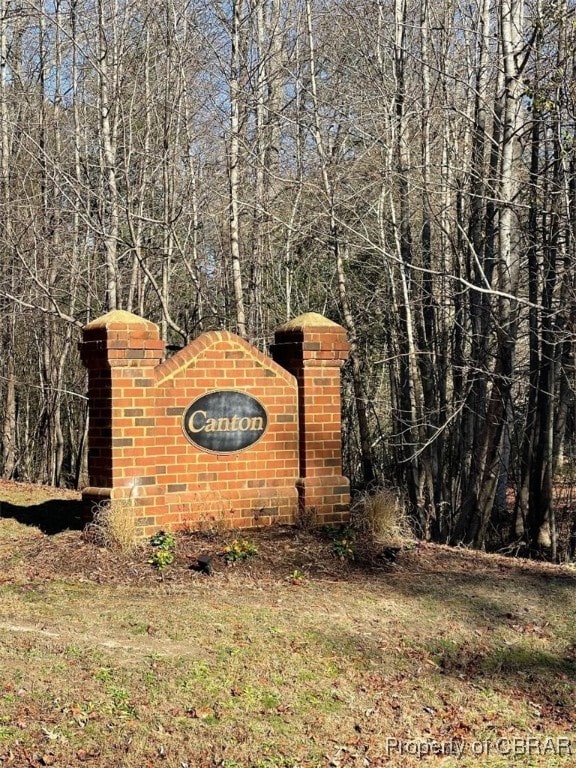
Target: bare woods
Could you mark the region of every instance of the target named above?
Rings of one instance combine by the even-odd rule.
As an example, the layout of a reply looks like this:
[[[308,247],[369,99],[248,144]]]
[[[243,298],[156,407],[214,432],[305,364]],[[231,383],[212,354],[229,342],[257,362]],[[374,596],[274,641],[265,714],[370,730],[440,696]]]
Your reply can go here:
[[[422,536],[481,547],[495,544],[554,558],[574,555],[575,524],[555,502],[555,482],[572,474],[575,445],[574,365],[576,177],[575,0],[476,0],[472,2],[418,0],[193,0],[0,0],[0,469],[4,477],[72,485],[81,481],[85,459],[86,385],[76,346],[81,326],[111,308],[128,309],[160,324],[166,345],[181,346],[204,330],[226,327],[265,349],[273,328],[302,311],[317,310],[346,326],[353,352],[345,374],[345,470],[357,487],[391,482],[406,491],[414,524]]]

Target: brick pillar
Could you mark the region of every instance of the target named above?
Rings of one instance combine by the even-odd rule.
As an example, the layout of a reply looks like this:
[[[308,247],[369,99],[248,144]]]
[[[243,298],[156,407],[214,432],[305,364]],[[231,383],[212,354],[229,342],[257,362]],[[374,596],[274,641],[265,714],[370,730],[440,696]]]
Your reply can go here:
[[[274,360],[295,376],[298,383],[300,475],[297,485],[301,510],[315,508],[318,523],[338,523],[347,521],[350,502],[349,481],[342,474],[341,435],[341,367],[348,357],[349,349],[345,329],[317,313],[307,313],[292,320],[278,329],[271,350]]]
[[[115,498],[126,498],[136,496],[141,485],[155,484],[154,470],[145,459],[141,440],[137,441],[146,431],[151,414],[147,409],[153,405],[153,370],[163,357],[164,343],[160,340],[158,326],[128,312],[116,309],[90,323],[83,328],[83,341],[80,345],[81,358],[88,370],[89,424],[88,437],[88,465],[89,485],[82,494],[88,508],[99,502]]]

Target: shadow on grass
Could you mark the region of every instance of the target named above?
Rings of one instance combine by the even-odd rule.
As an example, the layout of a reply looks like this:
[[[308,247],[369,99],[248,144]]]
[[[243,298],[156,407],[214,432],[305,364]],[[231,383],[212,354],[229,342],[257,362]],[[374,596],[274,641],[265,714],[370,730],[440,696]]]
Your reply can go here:
[[[505,677],[513,675],[518,679],[524,679],[528,688],[538,679],[550,689],[555,678],[565,684],[568,680],[576,681],[576,659],[570,656],[573,647],[555,653],[534,646],[530,639],[520,639],[511,646],[497,644],[492,647],[467,641],[456,642],[447,640],[434,640],[427,644],[427,649],[443,674],[472,679],[476,678]]]
[[[418,601],[425,609],[445,616],[449,626],[452,617],[470,621],[480,629],[492,629],[504,625],[536,625],[548,621],[555,624],[555,612],[566,612],[576,619],[576,571],[548,564],[513,558],[477,558],[474,550],[439,548],[430,550],[431,558],[421,557],[411,552],[398,555],[399,570],[393,565],[379,573],[369,567],[360,566],[358,571],[363,573],[368,582],[382,583],[387,594]]]
[[[413,697],[419,686],[428,696],[430,691],[449,697],[455,683],[458,689],[467,684],[477,692],[497,693],[512,700],[524,702],[539,712],[537,719],[560,726],[572,725],[573,711],[576,689],[576,641],[565,644],[556,651],[535,647],[531,638],[520,638],[512,647],[495,638],[482,642],[471,639],[423,638],[411,640],[409,636],[394,649],[383,648],[379,640],[332,629],[330,633],[318,632],[316,638],[336,654],[354,659],[357,668],[369,670],[372,675],[381,667],[385,680],[395,677],[390,671],[390,656],[394,657],[394,673],[398,674],[396,689],[409,689]]]
[[[337,653],[353,657],[368,669],[388,669],[391,657],[395,656],[397,667],[408,680],[413,680],[416,668],[425,679],[423,685],[442,690],[442,680],[472,684],[474,689],[493,691],[528,702],[536,702],[544,718],[565,725],[571,721],[576,693],[576,574],[562,570],[535,570],[505,563],[490,572],[463,568],[449,556],[442,561],[445,569],[439,570],[440,563],[422,564],[420,569],[367,574],[367,583],[381,583],[385,599],[408,604],[413,611],[413,621],[404,615],[390,624],[398,638],[398,647],[390,648],[380,637],[331,629],[331,633],[322,633],[322,641]],[[386,631],[386,619],[383,619],[381,633]]]
[[[410,574],[408,578],[402,578],[402,574],[386,581],[386,588],[400,597],[424,600],[429,609],[436,609],[439,614],[444,614],[449,622],[453,609],[455,616],[465,617],[479,628],[493,629],[503,625],[509,626],[537,624],[548,621],[547,616],[553,616],[553,605],[559,612],[563,608],[573,615],[576,608],[576,574],[559,571],[555,573],[550,571],[536,572],[518,570],[513,575],[489,573],[464,573],[447,569],[443,574],[425,574],[419,579]]]
[[[79,500],[55,499],[32,505],[19,505],[0,500],[0,518],[11,518],[22,524],[38,528],[47,535],[54,535],[67,530],[82,530],[84,526],[82,502]]]

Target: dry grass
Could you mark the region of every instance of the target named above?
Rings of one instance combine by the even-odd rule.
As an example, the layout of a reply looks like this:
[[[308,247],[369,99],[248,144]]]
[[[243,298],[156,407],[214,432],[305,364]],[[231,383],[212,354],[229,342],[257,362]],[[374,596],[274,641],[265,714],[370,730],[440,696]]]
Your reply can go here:
[[[362,534],[367,536],[372,543],[388,547],[401,547],[414,540],[406,512],[404,499],[397,489],[389,488],[382,488],[377,491],[364,494],[355,503],[352,509],[352,524]]]
[[[181,511],[184,519],[183,530],[190,533],[199,532],[207,538],[214,538],[222,535],[231,528],[229,523],[230,511],[223,495],[216,488],[208,491],[197,491],[186,508]]]
[[[84,533],[86,540],[94,544],[124,553],[131,553],[137,546],[137,534],[132,499],[118,499],[99,504],[94,513],[92,521],[87,524]]]
[[[258,544],[258,555],[231,568],[218,555],[226,541],[185,536],[178,540],[177,559],[162,579],[146,562],[149,553],[139,549],[128,555],[95,547],[74,530],[47,536],[13,518],[0,519],[0,767],[117,768],[321,768],[440,765],[466,768],[515,764],[538,768],[569,768],[574,764],[576,703],[576,576],[567,569],[429,545],[402,550],[395,565],[367,571],[361,564],[337,561],[327,541],[303,531],[271,530],[245,534]],[[515,740],[531,736],[558,746],[558,739],[571,738],[572,755],[534,752],[514,759],[504,751]],[[421,758],[390,750],[388,738],[407,744],[459,744],[463,755]],[[214,556],[215,572],[211,578],[189,569],[195,555],[208,547]],[[472,754],[477,744],[490,744],[490,753]]]
[[[316,508],[312,506],[299,506],[299,507],[296,519],[296,526],[305,531],[310,531],[317,527],[318,523],[318,516]]]

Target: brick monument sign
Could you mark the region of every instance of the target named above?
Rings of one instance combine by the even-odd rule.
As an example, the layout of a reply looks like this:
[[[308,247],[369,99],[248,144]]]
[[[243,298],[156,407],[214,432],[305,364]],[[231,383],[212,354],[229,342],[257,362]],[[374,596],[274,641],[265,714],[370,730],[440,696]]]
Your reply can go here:
[[[314,510],[319,523],[345,522],[349,505],[349,483],[342,475],[341,456],[340,370],[349,350],[344,329],[315,312],[302,315],[277,329],[269,358],[227,330],[206,332],[163,362],[165,348],[155,324],[119,309],[86,324],[80,346],[82,359],[88,370],[89,420],[88,447],[89,486],[83,490],[83,499],[91,507],[105,501],[130,500],[142,537],[162,529],[195,528],[215,518],[226,525],[245,528],[276,522],[288,525],[296,522],[299,510]]]

